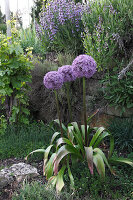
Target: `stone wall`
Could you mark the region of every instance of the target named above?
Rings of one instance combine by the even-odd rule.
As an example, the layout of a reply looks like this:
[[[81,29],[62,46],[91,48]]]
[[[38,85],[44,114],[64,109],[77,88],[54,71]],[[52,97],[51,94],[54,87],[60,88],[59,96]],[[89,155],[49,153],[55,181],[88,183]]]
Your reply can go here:
[[[104,85],[100,82],[102,79],[104,74],[101,72],[102,73],[97,72],[92,78],[86,81],[87,94],[86,97],[87,109],[88,113],[90,113],[94,110],[99,109],[99,114],[112,116],[116,117],[120,117],[121,108],[117,109],[116,109],[113,107],[109,106],[109,105],[108,101],[105,100],[103,96],[102,88],[104,88]],[[126,109],[126,111],[123,115],[123,117],[130,117],[133,113],[133,108],[129,109]]]

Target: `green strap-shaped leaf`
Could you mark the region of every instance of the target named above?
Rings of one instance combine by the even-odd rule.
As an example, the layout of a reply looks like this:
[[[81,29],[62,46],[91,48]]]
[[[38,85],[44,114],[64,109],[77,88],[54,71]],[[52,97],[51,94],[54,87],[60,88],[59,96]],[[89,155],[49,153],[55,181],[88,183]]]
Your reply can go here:
[[[111,134],[110,136],[110,148],[108,158],[111,158],[112,155],[114,150],[114,138]]]
[[[57,193],[61,192],[61,191],[64,186],[63,175],[64,177],[64,172],[66,168],[66,167],[67,166],[63,165],[57,176],[56,189]]]
[[[56,147],[57,147],[62,144],[66,144],[71,145],[73,144],[66,138],[60,138],[57,140],[57,144]]]
[[[83,140],[78,134],[73,131],[73,134],[80,148],[79,150],[81,150],[83,155],[84,155],[84,147]]]
[[[71,124],[69,127],[68,125],[68,136],[69,140],[73,143],[74,135],[73,137],[73,132],[72,132],[74,128]]]
[[[45,169],[48,158],[49,153],[51,149],[53,146],[54,145],[50,145],[50,147],[49,145],[45,151],[44,158],[44,166],[43,167],[45,171]]]
[[[82,157],[78,150],[74,147],[71,145],[63,145],[62,148],[61,146],[59,150],[58,150],[54,165],[54,173],[57,174],[58,172],[58,167],[60,162],[64,157],[70,153],[73,154],[75,154],[77,157],[78,158],[82,159]]]
[[[68,155],[67,162],[68,173],[70,180],[72,190],[73,188],[74,190],[74,179],[70,169],[69,160],[70,159]]]
[[[25,158],[26,161],[29,156],[30,155],[34,153],[45,153],[45,149],[39,149],[35,150],[29,153]]]
[[[105,155],[101,149],[97,148],[95,148],[94,151],[95,152],[101,155],[104,161],[110,170],[111,170],[111,168]]]
[[[99,109],[97,109],[89,118],[88,116],[87,123],[99,112]]]
[[[118,163],[116,164],[122,163],[130,165],[132,168],[133,166],[133,160],[127,158],[123,158],[119,157],[121,158],[114,157],[112,158],[110,158],[109,161],[111,163],[116,163],[114,164]]]
[[[73,122],[70,124],[72,124],[77,132],[78,133],[81,135],[77,122]]]
[[[53,164],[56,154],[57,153],[53,153],[46,165],[46,166],[44,170],[44,175],[46,175],[46,177],[48,180],[51,176],[52,178],[53,173],[53,169],[54,165]]]
[[[104,131],[104,132],[101,133],[101,134],[96,141],[93,147],[94,148],[98,147],[102,141],[105,137],[110,136],[110,134],[109,133]]]
[[[57,180],[57,176],[53,176],[48,180],[48,184],[49,183],[53,185],[53,188],[56,184]]]
[[[61,134],[60,132],[55,132],[52,137],[51,139],[51,143],[52,145],[54,141],[57,136]]]
[[[89,145],[89,146],[93,146],[96,141],[101,133],[106,129],[103,127],[102,127],[98,128],[98,129],[94,135]]]
[[[86,156],[89,169],[90,169],[91,174],[93,174],[93,148],[91,147],[84,147],[85,149]]]
[[[81,128],[83,141],[85,141],[85,125],[81,125]],[[87,126],[87,132],[89,135],[90,132],[90,128],[88,124]]]
[[[105,167],[103,159],[101,155],[97,153],[95,155],[94,153],[93,160],[93,161],[95,165],[100,176],[104,178],[105,176]]]
[[[62,128],[67,134],[67,129],[63,123],[62,124]],[[55,120],[53,121],[60,125],[59,119],[57,119]]]

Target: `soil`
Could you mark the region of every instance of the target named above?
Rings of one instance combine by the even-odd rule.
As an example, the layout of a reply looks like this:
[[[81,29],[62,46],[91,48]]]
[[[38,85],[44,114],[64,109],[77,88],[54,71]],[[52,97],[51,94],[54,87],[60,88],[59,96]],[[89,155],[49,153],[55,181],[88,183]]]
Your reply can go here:
[[[35,162],[29,161],[25,161],[24,159],[10,158],[11,159],[1,160],[0,161],[0,170],[6,167],[10,167],[11,165],[16,164],[22,162],[30,164],[33,166],[37,168],[38,172],[40,175],[37,177],[31,179],[33,180],[28,180],[29,182],[34,181],[38,181],[42,183],[45,183],[46,181],[44,176],[43,175],[43,161],[33,161]],[[17,183],[19,182],[14,181],[12,184],[7,186],[0,190],[0,200],[11,200],[12,198],[13,193],[19,191],[22,185],[22,183]]]

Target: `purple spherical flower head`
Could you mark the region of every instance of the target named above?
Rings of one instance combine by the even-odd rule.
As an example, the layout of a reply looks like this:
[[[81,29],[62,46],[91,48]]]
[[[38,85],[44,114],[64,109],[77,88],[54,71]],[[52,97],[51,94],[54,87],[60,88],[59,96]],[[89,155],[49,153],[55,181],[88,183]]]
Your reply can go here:
[[[73,72],[73,67],[70,65],[65,65],[61,67],[58,69],[58,72],[62,75],[63,79],[63,82],[67,82],[74,81],[76,78],[75,74]]]
[[[74,60],[72,64],[73,68],[73,72],[77,78],[85,77],[88,78],[92,77],[93,75],[96,71],[96,63],[94,59],[92,57],[88,55],[81,55],[77,56]]]
[[[43,82],[46,88],[49,89],[60,89],[62,87],[63,83],[63,78],[61,74],[59,72],[55,71],[50,71],[52,72],[48,72],[44,77]]]

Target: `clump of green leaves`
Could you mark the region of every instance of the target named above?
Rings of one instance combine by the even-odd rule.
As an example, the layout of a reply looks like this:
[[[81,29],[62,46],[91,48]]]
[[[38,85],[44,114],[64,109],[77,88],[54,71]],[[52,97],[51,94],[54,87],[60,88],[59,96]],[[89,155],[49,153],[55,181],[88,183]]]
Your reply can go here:
[[[32,27],[30,27],[26,29],[21,29],[19,33],[20,39],[20,43],[24,51],[26,51],[27,48],[32,47],[33,49],[33,54],[40,55],[40,56],[44,56],[46,53],[46,48],[45,46],[41,44],[40,40],[38,39],[36,35],[35,28],[33,25]]]
[[[121,79],[118,80],[118,76],[119,75],[115,74],[109,77],[110,81],[108,81],[108,76],[105,77],[102,82],[104,82],[106,85],[103,92],[104,92],[104,96],[106,100],[107,99],[110,105],[110,106],[114,106],[116,109],[118,108],[122,109],[121,110],[120,116],[121,115],[126,111],[126,108],[131,109],[129,108],[133,108],[133,75],[131,71],[127,72],[125,77]]]
[[[15,123],[15,122],[28,124],[28,120],[29,110],[27,109],[28,101],[27,93],[29,89],[28,83],[31,81],[31,76],[32,62],[30,61],[32,54],[31,50],[29,49],[27,50],[27,54],[24,54],[23,50],[18,42],[12,41],[11,43],[11,38],[5,38],[1,37],[3,38],[0,42],[0,95],[0,100],[3,105],[5,110],[7,123]]]
[[[133,151],[133,117],[129,118],[118,118],[112,119],[109,123],[108,128],[114,137],[115,141],[115,146],[117,151],[120,152],[126,153],[131,152]]]

